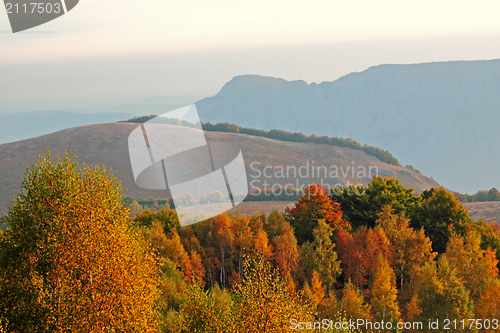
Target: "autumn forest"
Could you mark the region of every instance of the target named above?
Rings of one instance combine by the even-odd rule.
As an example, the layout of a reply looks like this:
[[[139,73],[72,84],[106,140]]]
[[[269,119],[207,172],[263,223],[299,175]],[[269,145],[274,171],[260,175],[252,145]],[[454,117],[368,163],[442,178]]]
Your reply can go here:
[[[120,184],[106,169],[78,166],[75,156],[46,157],[27,169],[20,194],[12,201],[9,213],[0,219],[6,226],[0,233],[0,332],[285,332],[302,331],[351,332],[371,331],[416,332],[496,332],[500,317],[500,228],[492,221],[474,221],[454,194],[443,188],[434,188],[417,195],[394,178],[374,177],[369,185],[347,187],[328,193],[320,186],[312,183],[285,213],[223,214],[196,224],[181,228],[175,211],[167,207],[156,211],[147,210],[131,215]],[[380,325],[352,327],[340,325],[360,320]],[[439,328],[431,329],[428,322],[437,322]]]

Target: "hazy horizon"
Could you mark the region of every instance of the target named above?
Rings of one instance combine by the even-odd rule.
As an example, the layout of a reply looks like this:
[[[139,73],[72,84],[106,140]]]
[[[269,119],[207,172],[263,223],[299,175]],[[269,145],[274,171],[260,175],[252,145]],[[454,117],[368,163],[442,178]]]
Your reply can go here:
[[[10,78],[0,83],[0,114],[40,110],[84,111],[114,108],[150,98],[164,98],[163,104],[176,106],[214,95],[234,76],[252,74],[313,82],[333,81],[352,72],[360,72],[372,66],[383,64],[403,64],[463,60],[486,60],[500,58],[500,29],[496,15],[500,10],[500,3],[493,1],[477,3],[454,1],[408,3],[392,0],[378,1],[358,0],[347,3],[326,1],[305,4],[294,0],[286,3],[257,1],[250,3],[237,3],[221,0],[209,2],[171,3],[152,1],[145,5],[130,1],[111,0],[104,3],[93,0],[82,0],[72,11],[55,20],[21,33],[11,34],[7,14],[0,12],[0,76]]]

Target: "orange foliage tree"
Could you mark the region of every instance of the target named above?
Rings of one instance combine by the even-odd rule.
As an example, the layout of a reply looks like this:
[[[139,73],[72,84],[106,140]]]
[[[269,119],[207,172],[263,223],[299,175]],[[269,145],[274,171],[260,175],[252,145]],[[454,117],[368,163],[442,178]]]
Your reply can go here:
[[[235,218],[233,222],[233,228],[234,240],[233,242],[236,253],[234,256],[235,260],[235,265],[238,271],[238,280],[241,279],[243,271],[243,261],[244,255],[249,253],[253,245],[254,240],[254,236],[251,229],[249,225],[250,221],[248,216],[244,216],[240,215]]]
[[[293,230],[290,225],[286,223],[283,228],[280,235],[276,236],[273,242],[273,246],[275,253],[275,259],[277,266],[282,274],[282,276],[286,278],[292,276],[296,269],[300,255],[299,254],[299,250],[297,246],[297,241],[294,234]]]
[[[477,303],[476,314],[476,318],[491,319],[498,319],[500,316],[500,280],[496,278],[495,279],[491,278],[486,282],[481,291],[479,299]]]
[[[121,202],[122,190],[105,169],[85,167],[77,171],[77,163],[67,155],[64,159],[51,160],[49,155],[27,170],[20,195],[16,197],[5,221],[9,227],[2,241],[0,259],[0,308],[9,323],[9,332],[95,332],[128,331],[155,332],[156,328],[157,313],[154,307],[158,297],[158,275],[156,261],[138,230],[133,228],[128,217],[128,210]]]
[[[425,321],[431,318],[441,321],[445,319],[455,320],[459,321],[465,318],[470,318],[474,315],[473,310],[473,304],[470,299],[470,294],[461,281],[457,276],[456,271],[451,265],[444,254],[439,258],[437,266],[435,263],[425,265],[420,273],[417,294],[419,302],[418,307],[421,311],[420,316],[420,321]]]
[[[399,286],[405,297],[411,295],[411,288],[414,281],[419,272],[425,263],[432,263],[437,254],[433,252],[430,239],[424,234],[424,230],[415,231],[409,224],[409,219],[402,214],[393,214],[391,206],[385,206],[379,214],[379,218],[376,222],[385,232],[390,241],[391,248],[394,255],[393,267],[397,278],[399,282]]]
[[[471,293],[471,296],[475,299],[477,299],[482,288],[489,279],[498,277],[497,259],[494,251],[481,249],[481,238],[478,232],[472,229],[468,229],[463,237],[453,233],[447,246],[446,255],[450,263],[457,271],[457,276]]]
[[[307,281],[303,286],[302,293],[304,297],[313,307],[315,309],[322,303],[326,293],[326,289],[322,284],[319,275],[316,271],[313,271],[311,282],[311,286]]]
[[[286,283],[277,270],[272,268],[269,262],[261,259],[250,259],[245,262],[245,277],[241,283],[235,286],[234,301],[234,313],[239,332],[243,333],[248,332],[284,332],[291,331],[290,324],[292,319],[299,321],[312,321],[314,317],[312,309],[303,303],[299,295],[292,295]]]
[[[399,321],[401,315],[397,301],[396,277],[392,269],[385,258],[381,255],[379,255],[374,266],[374,273],[371,288],[371,298],[370,302],[374,316],[378,321],[389,321],[395,324]]]
[[[230,216],[226,214],[221,214],[215,218],[215,239],[218,246],[219,253],[221,266],[220,267],[220,282],[222,287],[225,287],[228,279],[228,272],[231,268],[231,257],[234,239],[234,235],[232,230],[233,226],[232,220]]]
[[[313,184],[304,189],[303,196],[296,202],[294,207],[286,209],[286,217],[294,229],[297,240],[300,245],[307,241],[312,242],[314,238],[313,231],[317,226],[319,220],[323,220],[334,230],[341,226],[345,228],[350,229],[349,223],[343,219],[343,213],[338,204],[333,202],[322,185]]]
[[[341,309],[346,313],[347,318],[355,320],[360,319],[371,319],[370,310],[370,305],[365,304],[363,295],[361,291],[354,285],[353,285],[350,280],[344,285],[343,296],[340,305]]]

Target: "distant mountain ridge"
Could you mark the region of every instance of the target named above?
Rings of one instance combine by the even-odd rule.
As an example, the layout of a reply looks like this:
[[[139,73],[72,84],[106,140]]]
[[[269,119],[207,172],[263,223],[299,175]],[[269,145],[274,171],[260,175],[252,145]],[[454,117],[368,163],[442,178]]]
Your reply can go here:
[[[0,144],[4,143],[17,141],[40,136],[61,130],[73,127],[103,123],[109,123],[129,119],[135,115],[127,113],[96,113],[88,114],[72,112],[51,110],[52,111],[37,111],[4,115],[0,115]]]
[[[230,122],[241,126],[268,130],[279,128],[287,131],[349,138],[390,151],[403,165],[412,164],[425,174],[433,175],[438,182],[455,191],[470,193],[500,185],[500,135],[498,129],[500,122],[500,60],[484,61],[466,61],[401,65],[383,65],[372,67],[360,73],[352,73],[332,82],[310,83],[251,75],[239,76],[226,83],[219,93],[213,97],[204,99],[196,103],[202,122]]]

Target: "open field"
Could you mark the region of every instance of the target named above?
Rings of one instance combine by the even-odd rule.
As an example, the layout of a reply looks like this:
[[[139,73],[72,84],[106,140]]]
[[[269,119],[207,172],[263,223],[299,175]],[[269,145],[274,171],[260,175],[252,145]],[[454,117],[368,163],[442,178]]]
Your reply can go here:
[[[286,208],[295,206],[293,201],[268,201],[266,202],[244,202],[232,209],[231,211],[237,211],[243,214],[251,214],[254,212],[258,211],[262,212],[267,215],[274,210],[281,212],[285,212]]]
[[[488,220],[492,219],[499,224],[500,220],[500,201],[495,201],[493,202],[476,202],[464,203],[464,206],[468,208],[470,217],[474,220],[478,220],[479,218],[483,218],[484,220]]]

